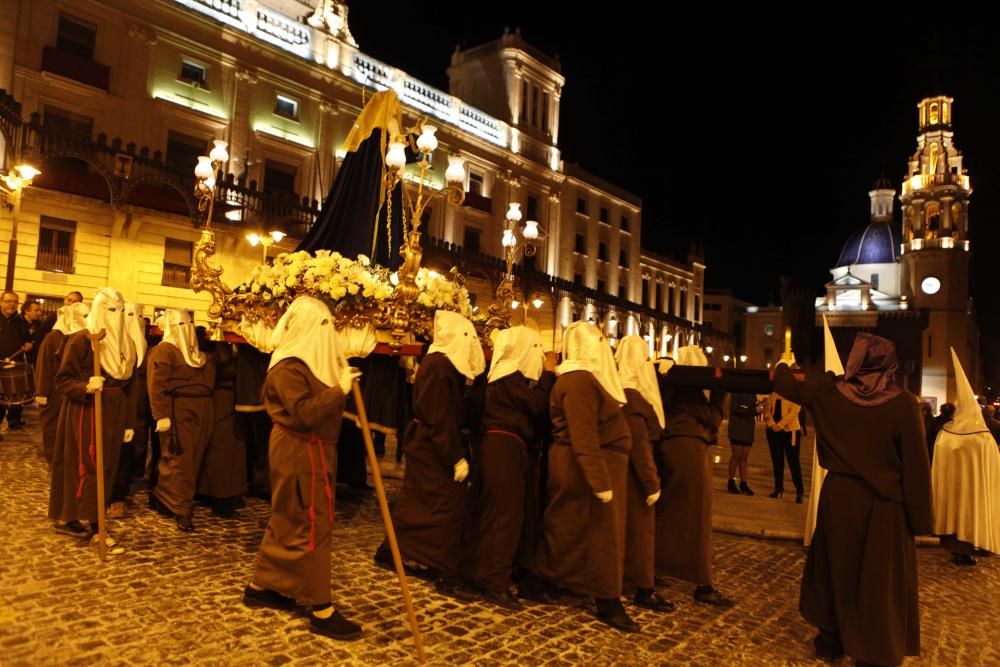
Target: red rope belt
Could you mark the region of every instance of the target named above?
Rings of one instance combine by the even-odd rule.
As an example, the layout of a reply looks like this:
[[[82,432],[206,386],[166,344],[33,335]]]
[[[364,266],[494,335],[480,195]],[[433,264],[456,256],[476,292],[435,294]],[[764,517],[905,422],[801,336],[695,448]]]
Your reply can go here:
[[[325,440],[313,434],[303,434],[276,423],[275,427],[295,437],[305,440],[310,463],[311,486],[310,493],[310,503],[308,514],[310,521],[310,534],[308,551],[312,553],[315,549],[315,531],[316,513],[315,508],[316,474],[315,459],[313,451],[313,445],[318,448],[323,476],[324,491],[327,499],[329,521],[332,528],[334,520],[333,505],[333,492],[330,482],[323,450],[323,444],[336,444],[336,440]]]
[[[493,433],[496,434],[500,434],[508,436],[518,441],[521,445],[526,447],[525,443],[521,437],[515,433],[499,429],[489,429],[484,431],[484,435]]]

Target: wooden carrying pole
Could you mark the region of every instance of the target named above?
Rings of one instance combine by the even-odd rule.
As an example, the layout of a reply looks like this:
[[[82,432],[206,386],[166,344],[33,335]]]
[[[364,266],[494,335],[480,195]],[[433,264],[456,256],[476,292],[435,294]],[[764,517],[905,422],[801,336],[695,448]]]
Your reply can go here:
[[[96,437],[96,468],[97,490],[98,536],[99,543],[98,548],[99,557],[102,562],[107,560],[107,543],[105,509],[105,488],[102,407],[102,390],[94,391],[94,406]],[[106,332],[102,330],[99,334],[88,334],[92,344],[93,358],[93,376],[99,378],[102,374],[100,360],[100,346]],[[83,442],[77,443],[82,448]]]
[[[361,391],[359,382],[355,381],[353,385],[353,393],[357,415],[360,421],[369,464],[372,471],[375,489],[396,571],[398,577],[411,630],[417,650],[419,661],[424,662],[426,658],[421,634],[417,622],[408,585],[391,518],[380,471],[380,466],[375,451]]]

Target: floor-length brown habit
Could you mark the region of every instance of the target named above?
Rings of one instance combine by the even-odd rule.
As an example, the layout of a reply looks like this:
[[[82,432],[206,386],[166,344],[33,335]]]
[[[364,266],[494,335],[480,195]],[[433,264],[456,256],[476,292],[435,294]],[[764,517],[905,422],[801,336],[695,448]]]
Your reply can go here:
[[[168,417],[171,421],[170,431],[160,434],[161,452],[158,468],[158,481],[153,493],[175,515],[188,515],[192,513],[197,478],[212,431],[212,400],[214,381],[214,364],[210,358],[199,368],[188,366],[179,348],[169,343],[160,343],[148,352],[147,385],[154,422]]]
[[[467,493],[465,483],[454,482],[454,465],[467,455],[460,431],[465,415],[463,400],[464,376],[458,372],[445,354],[436,352],[427,355],[421,363],[414,382],[414,416],[404,434],[403,446],[406,463],[403,487],[392,510],[392,517],[400,550],[404,558],[418,562],[442,576],[458,575],[462,532],[467,516]]]
[[[66,522],[77,520],[97,521],[96,425],[93,395],[86,392],[88,381],[93,375],[93,351],[87,329],[68,336],[63,348],[62,359],[54,381],[55,388],[63,397],[56,431],[50,491],[49,519]],[[131,380],[117,380],[106,375],[102,395],[102,422],[105,504],[110,498],[125,430],[133,427],[134,404],[130,401]]]
[[[619,405],[601,386],[593,374],[582,369],[561,374],[553,387],[550,405],[554,441],[548,452],[547,505],[543,521],[543,538],[538,550],[536,566],[537,573],[548,580],[582,594],[604,599],[620,598],[623,576],[628,464],[631,439],[626,419]],[[604,504],[594,493],[613,490],[613,501]]]
[[[654,587],[655,565],[655,507],[646,504],[647,497],[660,491],[660,482],[653,456],[653,447],[660,441],[662,430],[654,410],[636,389],[628,388],[624,390],[628,402],[622,408],[628,422],[632,440],[629,458],[628,492],[624,573],[625,579],[638,587],[650,589]]]
[[[51,468],[53,462],[56,436],[59,414],[62,403],[62,396],[55,385],[55,377],[58,370],[64,346],[68,338],[61,330],[53,329],[44,338],[39,348],[35,369],[35,385],[36,395],[46,397],[47,403],[39,409],[42,432],[43,455]]]
[[[265,403],[273,424],[269,448],[271,475],[271,514],[260,548],[252,581],[256,585],[295,599],[301,605],[321,606],[331,603],[331,543],[337,456],[336,443],[341,426],[345,397],[339,386],[327,387],[314,376],[306,364],[295,358],[287,358],[275,365],[268,373],[264,389]]]
[[[783,365],[775,373],[775,392],[810,409],[817,432],[817,452],[821,465],[829,470],[820,495],[815,534],[809,548],[801,588],[800,609],[806,620],[820,629],[840,635],[846,653],[857,660],[886,665],[899,664],[905,655],[920,655],[917,567],[913,534],[929,534],[933,529],[929,463],[920,410],[914,395],[904,391],[880,406],[864,407],[849,400],[838,390],[831,373],[816,381],[798,382]]]
[[[198,493],[218,499],[232,498],[244,494],[247,488],[246,447],[240,433],[236,430],[235,405],[236,360],[228,344],[221,344],[213,354],[215,365],[215,384],[213,398],[213,424],[210,441],[203,460],[198,479]]]
[[[555,380],[554,373],[544,373],[537,383],[529,382],[519,371],[487,384],[482,427],[483,435],[474,459],[470,526],[467,533],[463,567],[469,580],[475,584],[494,591],[503,591],[509,589],[512,566],[523,538],[526,508],[536,506],[526,494],[535,491],[528,484],[537,478],[536,468],[539,449],[540,419],[547,416],[550,392]]]
[[[707,448],[715,439],[722,417],[722,404],[726,393],[715,390],[707,400],[700,389],[661,387],[665,410],[666,430],[659,447],[662,488],[661,497],[657,503],[655,548],[657,572],[689,581],[698,585],[712,585],[712,473]]]

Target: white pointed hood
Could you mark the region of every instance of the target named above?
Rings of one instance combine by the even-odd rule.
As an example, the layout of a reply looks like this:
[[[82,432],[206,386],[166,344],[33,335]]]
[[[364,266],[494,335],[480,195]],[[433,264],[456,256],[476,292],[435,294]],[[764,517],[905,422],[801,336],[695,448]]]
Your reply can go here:
[[[136,350],[137,358],[137,365],[141,365],[145,357],[147,350],[147,341],[144,333],[143,312],[143,306],[126,301],[125,304],[125,323],[128,334]]]
[[[951,434],[962,435],[984,432],[989,433],[984,420],[981,409],[957,355],[952,347],[951,352],[954,367],[957,397],[956,402],[956,411],[952,420],[944,425],[943,430]]]
[[[204,366],[207,359],[205,354],[199,349],[193,321],[187,312],[179,309],[168,309],[161,318],[161,328],[163,332],[162,342],[172,345],[180,351],[187,365],[194,368],[200,368]]]
[[[834,373],[837,377],[846,374],[829,326],[826,316],[823,316],[824,330],[824,337],[825,371]]]
[[[58,317],[53,329],[67,335],[83,330],[87,327],[87,318],[90,308],[81,302],[78,302],[70,305],[63,306],[58,309]]]
[[[285,359],[295,358],[304,363],[318,380],[328,387],[338,386],[341,370],[349,364],[339,349],[333,323],[333,317],[327,305],[314,297],[301,296],[296,298],[278,322],[271,338],[274,348],[269,366],[269,370]]]
[[[130,378],[136,366],[137,355],[134,345],[125,328],[124,299],[120,292],[114,288],[106,287],[99,290],[96,294],[86,319],[86,328],[92,335],[104,331],[106,336],[100,341],[100,363],[103,372],[116,379],[122,380]]]
[[[627,403],[610,346],[605,338],[594,324],[583,321],[578,321],[571,324],[564,332],[562,354],[563,361],[556,369],[557,375],[580,370],[590,372],[598,381],[607,393],[613,397],[619,404]]]
[[[642,338],[634,336],[627,336],[620,341],[615,356],[618,366],[619,375],[622,386],[626,389],[635,389],[652,407],[656,415],[661,428],[665,427],[665,418],[663,404],[653,363],[648,358],[648,346]]]
[[[541,377],[544,365],[544,353],[541,337],[537,330],[524,326],[514,326],[499,332],[494,343],[492,361],[487,381],[491,383],[519,371],[529,380],[536,381]]]
[[[456,369],[469,380],[473,380],[485,370],[485,357],[474,326],[468,319],[456,312],[444,310],[435,311],[433,342],[428,350],[428,354],[438,352],[445,354]]]

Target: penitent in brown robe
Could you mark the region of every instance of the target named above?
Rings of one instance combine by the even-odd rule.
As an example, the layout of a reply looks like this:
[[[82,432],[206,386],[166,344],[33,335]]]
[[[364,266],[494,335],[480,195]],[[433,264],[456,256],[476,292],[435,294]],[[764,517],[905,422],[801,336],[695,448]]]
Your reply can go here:
[[[537,500],[527,495],[535,491],[530,485],[537,477],[541,430],[540,419],[547,415],[550,392],[555,380],[554,373],[544,373],[537,383],[528,381],[519,371],[487,384],[482,427],[483,433],[473,464],[471,525],[466,537],[463,569],[471,583],[495,591],[504,591],[509,589],[512,567],[524,535],[526,508],[535,506]]]
[[[714,390],[707,401],[701,389],[667,387],[660,382],[665,407],[666,431],[660,445],[660,467],[663,492],[657,504],[655,550],[657,572],[689,581],[698,585],[712,585],[712,472],[707,447],[715,441],[722,416],[722,405],[726,392]]]
[[[265,403],[273,424],[269,448],[272,495],[271,515],[261,544],[252,581],[256,585],[295,599],[298,604],[321,606],[331,602],[331,545],[333,518],[333,487],[336,475],[336,443],[341,427],[345,397],[339,386],[328,387],[318,380],[304,363],[294,357],[281,361],[268,372],[264,389]]]
[[[917,567],[913,534],[929,534],[933,529],[932,504],[928,457],[921,414],[915,396],[905,391],[881,405],[866,407],[852,402],[838,390],[831,373],[816,381],[798,382],[786,368],[780,365],[773,379],[776,393],[808,408],[815,421],[819,462],[828,472],[821,491],[815,533],[808,552],[801,588],[800,609],[806,621],[829,633],[840,634],[845,653],[859,661],[888,665],[899,664],[905,655],[920,655]]]
[[[547,505],[543,521],[543,536],[536,559],[536,573],[550,581],[582,594],[602,599],[620,598],[622,585],[626,518],[628,465],[631,439],[626,419],[619,405],[603,388],[591,372],[578,370],[565,373],[558,378],[552,390],[550,406],[554,441],[548,452]],[[613,501],[604,504],[594,493],[613,490]]]
[[[162,418],[170,418],[171,424],[169,432],[159,434],[161,445],[157,484],[152,493],[175,515],[192,515],[197,476],[212,432],[212,400],[214,381],[214,362],[209,358],[201,369],[189,366],[176,346],[169,343],[160,343],[148,352],[147,385],[154,423]]]
[[[86,387],[94,369],[93,352],[87,329],[70,335],[63,346],[62,359],[53,384],[62,397],[62,408],[59,413],[52,468],[49,509],[49,519],[66,522],[78,520],[97,521],[96,428],[93,395],[86,392]],[[105,380],[102,395],[102,426],[105,478],[105,504],[109,501],[125,430],[133,427],[134,407],[130,395],[132,380],[117,380],[104,374]]]
[[[246,448],[242,438],[236,427],[235,404],[236,360],[228,344],[219,344],[213,355],[215,363],[215,383],[213,399],[213,425],[210,442],[204,456],[198,480],[198,493],[217,499],[233,498],[244,494],[247,488],[246,459]]]
[[[392,518],[402,556],[432,569],[440,576],[454,576],[458,575],[462,532],[467,512],[467,493],[465,483],[454,482],[454,465],[467,455],[460,430],[465,414],[463,399],[465,377],[458,372],[445,354],[436,352],[426,355],[420,366],[414,382],[414,418],[407,427],[403,442],[406,464],[402,489],[392,510]]]
[[[628,480],[628,493],[624,575],[626,581],[630,581],[640,588],[654,589],[655,563],[655,507],[647,505],[646,498],[660,490],[660,484],[652,449],[659,441],[663,433],[654,410],[637,389],[627,388],[625,392],[628,403],[622,408],[628,422],[632,440]]]
[[[36,395],[46,397],[47,403],[39,409],[42,434],[43,455],[51,468],[53,462],[56,434],[60,409],[62,404],[62,396],[55,385],[55,377],[58,370],[64,346],[68,338],[62,331],[54,329],[45,336],[39,349],[35,369],[35,381]]]

